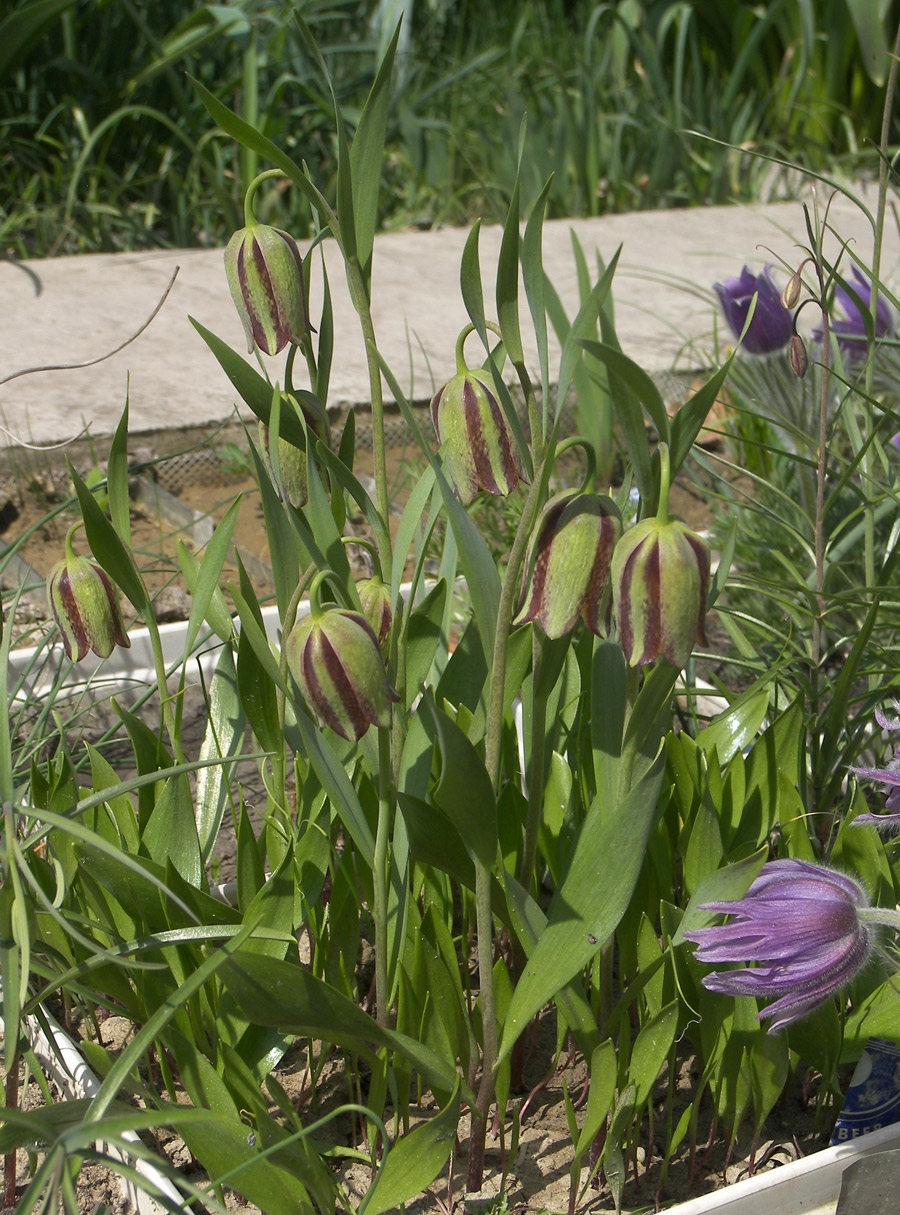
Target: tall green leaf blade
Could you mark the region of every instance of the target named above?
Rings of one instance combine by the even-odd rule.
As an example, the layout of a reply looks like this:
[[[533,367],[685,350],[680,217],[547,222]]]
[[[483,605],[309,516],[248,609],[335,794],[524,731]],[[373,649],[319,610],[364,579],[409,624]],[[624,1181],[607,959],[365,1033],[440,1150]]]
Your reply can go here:
[[[520,332],[518,291],[519,285],[519,223],[520,189],[517,175],[503,231],[497,269],[496,292],[497,316],[505,347],[512,363],[516,365],[524,364],[524,354]]]
[[[544,415],[544,429],[547,430],[549,403],[549,356],[547,318],[544,291],[544,274],[542,256],[543,224],[548,196],[552,182],[552,177],[546,183],[533,207],[526,225],[522,245],[522,270],[525,292],[531,314],[538,351]]]
[[[127,450],[129,406],[127,396],[124,410],[110,446],[107,464],[107,487],[110,515],[114,527],[124,544],[130,547],[131,541],[130,506],[128,460]]]
[[[401,27],[399,21],[376,75],[358,123],[350,151],[350,160],[355,208],[356,252],[367,289],[370,283],[374,235],[377,226],[379,197],[381,188],[385,135],[393,64]]]

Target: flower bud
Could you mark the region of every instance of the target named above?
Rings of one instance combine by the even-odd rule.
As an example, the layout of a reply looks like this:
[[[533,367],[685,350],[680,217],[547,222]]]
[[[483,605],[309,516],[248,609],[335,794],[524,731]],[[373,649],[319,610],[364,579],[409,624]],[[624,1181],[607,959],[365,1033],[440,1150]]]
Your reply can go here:
[[[304,506],[308,499],[307,455],[292,443],[279,436],[278,447],[278,466],[281,482],[275,475],[275,468],[271,453],[269,427],[260,421],[258,429],[263,460],[280,497],[282,488],[289,504],[299,509]],[[326,445],[330,447],[330,429],[327,414],[319,402],[315,408],[290,398],[301,409],[307,428]],[[283,395],[282,401],[289,399]]]
[[[808,357],[804,343],[800,335],[795,333],[792,337],[789,349],[789,360],[790,366],[794,374],[799,378],[803,378],[808,368]]]
[[[76,555],[71,547],[71,531],[66,541],[66,556],[52,568],[47,580],[47,595],[49,607],[60,631],[67,657],[74,662],[81,661],[90,650],[103,659],[108,658],[116,644],[129,649],[130,642],[124,627],[116,589],[105,571],[90,558]]]
[[[248,351],[252,352],[255,343],[264,354],[276,355],[289,343],[300,344],[311,330],[307,314],[305,284],[302,260],[297,244],[288,233],[267,225],[254,223],[234,233],[224,252],[225,268],[230,290],[247,336]]]
[[[358,741],[372,724],[382,727],[390,725],[390,704],[400,698],[389,684],[378,640],[369,623],[360,613],[338,608],[329,608],[304,617],[294,626],[285,643],[288,668],[307,701],[324,724],[349,741]]]
[[[378,577],[358,581],[356,585],[363,613],[378,640],[379,644],[383,647],[390,631],[393,617],[389,589]]]
[[[802,287],[802,268],[794,273],[783,290],[781,297],[781,301],[785,309],[793,309],[799,301]]]
[[[481,372],[467,370],[460,372],[438,391],[431,403],[431,413],[438,440],[442,447],[444,466],[463,505],[469,505],[481,489],[496,495],[506,495],[512,492],[523,474],[518,451],[508,423],[487,376]]]
[[[572,631],[580,615],[595,634],[605,637],[609,603],[609,574],[613,552],[621,531],[620,512],[609,497],[576,491],[558,494],[546,503],[530,540],[516,624],[537,620],[548,638],[558,638]]]
[[[626,532],[617,545],[613,555],[611,575],[619,636],[627,662],[633,666],[649,663],[661,656],[680,669],[687,663],[696,640],[705,645],[705,616],[709,582],[710,560],[707,544],[680,521],[657,517],[644,520]]]

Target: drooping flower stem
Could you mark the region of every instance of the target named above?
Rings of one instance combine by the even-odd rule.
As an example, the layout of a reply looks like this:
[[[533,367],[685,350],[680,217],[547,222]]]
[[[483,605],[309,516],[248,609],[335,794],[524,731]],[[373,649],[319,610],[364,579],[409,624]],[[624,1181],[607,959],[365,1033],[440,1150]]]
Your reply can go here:
[[[250,183],[245,193],[244,202],[244,212],[245,224],[248,228],[257,222],[252,205],[254,195],[263,182],[276,177],[285,178],[285,173],[279,169],[271,169],[258,174]]]

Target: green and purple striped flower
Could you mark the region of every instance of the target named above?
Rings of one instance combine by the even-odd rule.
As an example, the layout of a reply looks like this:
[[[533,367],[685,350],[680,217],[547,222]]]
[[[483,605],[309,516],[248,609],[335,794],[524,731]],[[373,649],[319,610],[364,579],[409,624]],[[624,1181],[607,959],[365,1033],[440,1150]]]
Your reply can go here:
[[[705,618],[710,572],[709,551],[705,541],[680,521],[656,517],[642,521],[626,532],[615,549],[612,564],[613,595],[620,640],[629,665],[636,666],[652,662],[661,656],[679,669],[686,664],[696,642],[706,643]]]
[[[446,471],[463,505],[469,505],[481,489],[500,496],[510,494],[522,476],[520,457],[508,423],[486,373],[463,369],[438,391],[431,402],[431,412]]]
[[[516,624],[537,621],[548,638],[558,638],[572,631],[580,616],[595,634],[605,637],[609,607],[609,574],[613,552],[621,531],[621,518],[614,502],[606,496],[573,490],[555,495],[544,506],[529,545]]]
[[[370,624],[361,613],[335,607],[318,609],[313,595],[313,611],[295,625],[285,642],[287,665],[305,699],[322,722],[348,741],[358,741],[372,725],[387,727],[391,719],[391,703],[399,699],[388,680],[379,642]]]
[[[81,661],[90,651],[107,659],[116,645],[129,649],[130,642],[124,627],[117,591],[106,572],[91,558],[74,554],[72,538],[80,523],[71,528],[66,538],[66,556],[52,568],[47,580],[47,595],[50,611],[59,628],[66,654],[74,662]]]
[[[288,233],[267,225],[253,223],[233,234],[226,247],[224,255],[226,273],[231,294],[245,330],[250,353],[256,345],[264,354],[276,355],[289,343],[300,345],[310,331],[307,309],[303,263],[297,244]]]

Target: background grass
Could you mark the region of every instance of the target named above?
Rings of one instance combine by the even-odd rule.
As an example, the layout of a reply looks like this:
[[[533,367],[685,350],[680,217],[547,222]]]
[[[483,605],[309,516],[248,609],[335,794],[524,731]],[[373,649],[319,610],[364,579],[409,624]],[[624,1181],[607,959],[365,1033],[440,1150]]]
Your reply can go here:
[[[150,247],[220,245],[241,222],[242,189],[258,165],[213,128],[187,77],[193,75],[292,154],[307,159],[318,183],[333,184],[335,157],[330,96],[295,20],[302,16],[322,49],[348,122],[353,122],[401,9],[405,10],[380,211],[382,228],[465,223],[477,215],[497,217],[513,184],[521,119],[528,114],[522,202],[527,207],[552,172],[549,215],[566,216],[720,202],[790,192],[790,177],[752,153],[763,152],[820,171],[873,169],[888,48],[900,4],[892,0],[780,0],[756,4],[711,0],[525,0],[305,0],[238,0],[226,5],[200,5],[181,0],[12,0],[0,24],[0,245],[20,256]],[[262,209],[303,237],[311,217],[297,194],[274,185]]]

